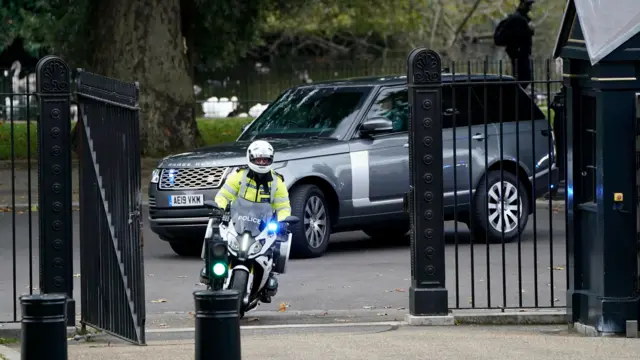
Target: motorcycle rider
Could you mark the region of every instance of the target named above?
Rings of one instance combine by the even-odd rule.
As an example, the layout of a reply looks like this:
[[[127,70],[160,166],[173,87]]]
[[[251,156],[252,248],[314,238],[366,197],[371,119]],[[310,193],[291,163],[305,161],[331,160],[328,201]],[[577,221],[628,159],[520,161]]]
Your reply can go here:
[[[288,192],[283,176],[272,170],[274,155],[274,149],[269,142],[262,140],[256,140],[250,144],[247,150],[247,165],[228,176],[224,184],[213,201],[223,210],[229,204],[237,199],[259,203],[270,203],[272,208],[277,214],[277,220],[281,221],[291,215],[291,209]],[[261,300],[265,303],[269,303],[273,294],[277,291],[278,283],[273,273],[270,273],[266,286],[267,292],[272,295],[267,295]],[[201,282],[207,284],[208,280],[206,265],[201,271]],[[204,261],[205,252],[203,244],[202,257]]]

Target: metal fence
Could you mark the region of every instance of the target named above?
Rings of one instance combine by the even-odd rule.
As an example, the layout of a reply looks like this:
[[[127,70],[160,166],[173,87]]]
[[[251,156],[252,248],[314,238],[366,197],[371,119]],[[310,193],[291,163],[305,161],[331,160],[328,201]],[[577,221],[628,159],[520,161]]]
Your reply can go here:
[[[202,75],[196,86],[197,115],[200,117],[207,116],[205,109],[212,109],[208,117],[233,117],[243,113],[252,114],[252,108],[259,104],[264,106],[272,101],[285,89],[303,84],[357,77],[393,75],[403,75],[406,71],[406,58],[392,58],[378,61],[351,61],[315,62],[311,61],[290,63],[273,66],[251,63],[241,64],[234,68]],[[455,64],[476,73],[482,73],[486,69],[488,73],[499,73],[512,74],[512,67],[510,61],[471,60],[459,62],[446,61],[442,64],[444,69],[450,68]],[[547,59],[533,59],[532,64],[536,79],[543,82],[546,78]],[[550,62],[550,77],[554,80],[561,80],[561,69],[557,68],[555,62]],[[536,98],[538,102],[546,103],[545,90],[536,92]],[[559,90],[559,82],[553,82],[551,93]],[[223,105],[211,105],[222,100]],[[222,116],[215,111],[218,106]]]
[[[558,178],[554,171],[557,156],[552,129],[554,116],[548,106],[545,114],[537,108],[533,99],[537,88],[542,89],[548,99],[552,97],[551,89],[554,84],[550,78],[526,83],[519,83],[511,79],[504,80],[501,76],[489,78],[484,75],[476,82],[464,80],[451,86],[454,109],[457,93],[468,92],[468,100],[460,105],[468,108],[469,120],[452,115],[453,164],[474,157],[472,148],[479,145],[485,161],[476,162],[467,160],[469,167],[483,162],[483,177],[475,191],[482,195],[468,198],[470,228],[476,238],[485,238],[484,250],[477,252],[474,246],[463,249],[456,222],[454,233],[455,308],[472,307],[498,308],[551,307],[565,306],[566,283],[554,273],[564,269],[565,259],[564,216],[553,214],[560,211],[552,196],[544,197],[557,187]],[[469,261],[468,279],[462,268],[461,255]],[[458,208],[457,193],[462,189],[455,187],[454,192],[454,209]],[[463,215],[458,211],[453,211],[454,222],[459,221]],[[492,145],[490,125],[495,128],[496,137]],[[456,121],[465,127],[458,135]],[[454,170],[452,174],[454,184],[458,173]],[[482,110],[474,113],[473,108],[479,105]],[[468,172],[473,185],[473,169]],[[458,154],[460,148],[469,155]],[[486,297],[479,290],[486,288]],[[463,294],[469,296],[465,301],[461,299]],[[482,145],[472,143],[482,139]],[[477,123],[472,119],[474,115],[479,118]],[[468,140],[468,144],[458,142]],[[520,214],[525,211],[531,215]]]
[[[38,230],[38,199],[37,188],[38,184],[37,161],[37,131],[35,117],[37,110],[37,102],[31,88],[16,92],[12,91],[11,84],[7,84],[6,78],[0,81],[0,96],[5,100],[1,109],[0,124],[0,322],[15,322],[20,320],[18,297],[24,294],[31,294],[38,289],[38,273],[33,271],[38,267],[38,249],[34,244]]]
[[[77,95],[82,121],[78,123],[80,170],[79,184],[80,188],[80,260],[82,277],[81,282],[81,322],[138,344],[145,344],[145,281],[143,260],[141,172],[140,162],[139,95],[138,84],[128,83],[86,72],[79,72],[77,78]],[[118,142],[118,146],[113,146],[114,139]]]
[[[519,81],[505,74],[502,66],[494,73],[487,62],[477,71],[468,63],[451,63],[448,69],[442,69],[434,54],[417,62],[414,78],[429,84],[409,100],[411,106],[429,110],[411,123],[410,136],[414,138],[410,146],[412,169],[414,228],[412,232],[412,250],[417,259],[413,267],[413,275],[418,284],[443,283],[448,291],[450,308],[494,309],[564,307],[566,303],[566,240],[564,196],[556,194],[560,180],[557,158],[566,156],[565,141],[556,142],[556,134],[564,134],[564,111],[548,102],[536,103],[536,93],[561,103],[561,80],[554,80],[553,61],[545,61],[542,75],[534,68],[532,81]],[[442,140],[443,218],[450,222],[444,233],[446,244],[441,255],[436,221],[440,207],[433,192],[441,191],[433,178],[441,176],[429,148],[436,154]],[[442,109],[434,119],[430,117],[433,99],[426,96],[431,93],[440,96]],[[443,265],[446,269],[446,281],[440,269]],[[427,249],[426,259],[419,255]],[[563,149],[555,149],[558,142]],[[444,261],[435,258],[444,257]]]
[[[11,119],[18,121],[36,120],[38,113],[38,106],[32,95],[36,92],[36,75],[33,69],[22,69],[19,64],[10,69],[0,70],[4,74],[0,79],[0,118],[7,122]]]
[[[388,58],[383,60],[347,60],[319,62],[315,61],[298,61],[272,65],[265,65],[258,63],[243,63],[233,68],[216,71],[201,70],[194,89],[196,100],[196,113],[198,117],[208,117],[212,118],[240,116],[259,113],[259,109],[270,103],[285,89],[302,84],[355,77],[393,75],[405,74],[406,68],[406,58]],[[4,76],[0,79],[0,91],[2,95],[0,102],[0,110],[5,118],[9,118],[8,114],[13,114],[14,119],[37,119],[37,106],[32,102],[27,102],[26,95],[35,92],[35,74],[33,69],[20,69],[3,69]],[[443,68],[450,69],[453,64],[470,68],[472,72],[481,73],[486,66],[489,73],[498,73],[513,74],[511,61],[487,60],[475,60],[456,62],[444,60]],[[546,65],[547,59],[538,58],[531,61],[535,76],[538,81],[545,81]],[[561,80],[561,70],[553,61],[550,68],[550,79]],[[548,101],[543,90],[535,94],[537,102],[542,103]],[[75,104],[72,109],[72,120],[77,121],[77,108]],[[552,84],[552,93],[558,90],[559,82]]]
[[[451,64],[453,83],[443,85],[444,166],[445,194],[452,191],[453,212],[447,218],[453,220],[453,248],[447,250],[448,272],[454,282],[448,286],[454,297],[450,303],[451,308],[523,308],[564,307],[566,302],[566,283],[565,213],[564,202],[557,193],[560,178],[557,158],[566,156],[564,149],[557,150],[553,127],[564,127],[564,111],[557,114],[547,102],[536,104],[536,96],[543,95],[543,99],[552,99],[562,82],[554,79],[551,62],[547,61],[543,74],[536,75],[534,66],[534,81],[520,82],[503,75],[502,69],[491,75],[487,65],[479,75],[472,76],[473,69],[468,65]],[[450,130],[451,155],[447,156],[447,134]],[[468,238],[458,223],[465,222],[469,229]],[[457,185],[447,189],[447,179]],[[447,103],[450,92],[451,102]]]
[[[20,320],[19,296],[37,291],[44,293],[66,293],[68,297],[68,325],[75,325],[75,299],[81,299],[82,322],[136,343],[144,343],[145,314],[141,224],[140,160],[137,86],[85,72],[77,72],[77,92],[73,91],[68,65],[58,57],[45,57],[40,61],[36,72],[39,78],[38,102],[29,87],[20,88],[13,79],[11,84],[0,84],[5,89],[17,89],[24,92],[1,92],[9,106],[3,107],[0,127],[0,322],[16,322]],[[70,98],[75,94],[79,98],[85,121],[77,123],[78,156],[82,171],[73,171],[71,133],[77,114]],[[80,280],[73,275],[74,250],[80,245],[80,265],[74,269],[85,274]],[[122,144],[119,152],[112,150],[112,140],[117,137]],[[71,208],[76,200],[83,209],[80,218]],[[19,99],[25,111],[14,111],[13,99]],[[107,177],[99,172],[100,167],[108,169],[112,173]],[[72,184],[79,184],[79,193],[73,191]],[[72,244],[74,232],[79,234]],[[39,110],[47,116],[38,117]],[[73,286],[77,280],[81,286]]]

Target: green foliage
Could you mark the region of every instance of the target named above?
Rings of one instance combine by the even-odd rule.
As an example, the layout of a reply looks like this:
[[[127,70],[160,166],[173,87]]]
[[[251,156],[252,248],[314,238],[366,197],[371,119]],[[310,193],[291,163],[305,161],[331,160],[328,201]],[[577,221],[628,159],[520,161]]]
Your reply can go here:
[[[283,11],[276,9],[268,13],[263,28],[265,32],[318,35],[329,38],[341,33],[347,33],[358,36],[363,36],[369,34],[374,30],[389,33],[398,34],[413,29],[420,19],[419,12],[411,11],[412,4],[409,0],[399,1],[379,0],[342,2],[333,0],[318,0],[307,3],[303,6]]]
[[[101,3],[109,0],[27,0],[23,2],[0,0],[9,3],[0,9],[0,18],[4,19],[0,27],[0,44],[7,47],[17,35],[23,37],[30,49],[38,50],[45,48],[50,52],[61,56],[78,66],[86,67],[93,51],[92,40],[93,27],[100,26],[100,15],[96,11]],[[181,0],[183,32],[180,36],[185,37],[195,63],[214,68],[232,64],[245,54],[248,49],[258,42],[257,31],[263,17],[263,10],[270,0],[209,1],[205,0]]]
[[[78,67],[85,67],[91,51],[91,27],[100,24],[91,17],[93,7],[98,1],[84,0],[30,0],[35,3],[32,9],[22,9],[21,14],[23,25],[20,34],[30,46],[38,48],[46,48],[49,52],[63,57]]]
[[[352,55],[363,55],[360,53],[352,54],[354,47],[386,55],[388,51],[399,51],[405,53],[412,47],[425,46],[447,54],[450,58],[465,59],[476,57],[471,48],[481,42],[487,51],[492,45],[492,35],[494,27],[502,19],[517,8],[519,0],[496,0],[492,1],[472,0],[353,0],[348,2],[332,0],[319,0],[297,7],[289,8],[286,12],[275,9],[269,11],[261,28],[262,33],[281,35],[271,44],[272,48],[283,38],[301,43],[313,44],[330,51]],[[531,15],[537,30],[536,40],[536,48],[547,54],[553,44],[562,13],[565,0],[538,0]]]
[[[16,344],[20,341],[16,338],[1,338],[0,336],[0,345],[9,345]]]
[[[70,59],[82,65],[90,48],[88,45],[90,32],[88,31],[91,21],[86,17],[94,2],[87,0],[24,0],[20,1],[0,0],[2,4],[0,8],[0,17],[3,21],[0,25],[0,44],[4,47],[8,46],[17,36],[25,39],[25,50],[36,57],[43,52],[55,53]]]
[[[12,145],[13,149],[14,158],[20,160],[28,158],[28,149],[30,149],[32,159],[37,159],[37,124],[33,121],[28,129],[26,122],[17,122],[13,124],[13,136],[12,133],[12,125],[8,122],[0,122],[0,160],[11,160],[12,156]],[[215,145],[221,143],[234,141],[240,133],[244,125],[250,122],[253,118],[222,118],[220,119],[198,119],[198,128],[206,146]],[[74,123],[72,127],[76,127]]]
[[[22,23],[20,13],[21,8],[12,1],[6,0],[0,0],[0,44],[3,48],[9,46],[20,31],[22,26]]]
[[[188,42],[194,46],[195,63],[214,69],[234,64],[239,58],[243,57],[250,48],[258,42],[258,27],[261,21],[266,0],[211,1],[207,0],[183,0],[183,23],[187,23],[190,28],[185,36],[189,37]]]
[[[460,56],[466,58],[474,55],[469,53],[469,39],[488,39],[498,21],[516,9],[519,0],[499,0],[491,1],[469,0],[354,0],[350,1],[322,0],[307,2],[300,0],[239,0],[235,1],[181,0],[181,7],[183,30],[192,63],[212,70],[233,65],[258,44],[277,49],[280,35],[295,43],[310,43],[346,54],[354,47],[373,48],[380,52],[395,51],[405,52],[411,47],[426,46],[442,51],[452,51],[455,45],[462,46]],[[30,50],[35,51],[45,47],[78,66],[84,66],[92,50],[92,28],[100,25],[100,16],[95,10],[104,0],[0,0],[0,44],[7,45],[16,36],[24,37]],[[536,28],[536,48],[545,53],[549,52],[555,39],[565,0],[538,0],[532,14]]]

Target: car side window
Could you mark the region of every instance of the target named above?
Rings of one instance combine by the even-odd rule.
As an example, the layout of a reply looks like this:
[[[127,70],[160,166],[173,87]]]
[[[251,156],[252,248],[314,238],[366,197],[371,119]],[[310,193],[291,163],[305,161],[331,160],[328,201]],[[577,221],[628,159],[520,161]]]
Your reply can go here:
[[[442,94],[443,128],[452,128],[454,123],[456,127],[465,127],[471,124],[483,123],[483,107],[474,86],[456,84],[454,85],[443,85],[442,90]]]
[[[544,119],[545,115],[541,111],[532,99],[530,95],[522,89],[519,85],[511,83],[512,84],[494,84],[486,86],[487,96],[487,112],[488,122],[492,122],[497,123],[501,121],[504,122],[525,121],[535,119]]]
[[[485,97],[485,93],[489,94],[485,90],[485,86],[481,84],[473,84],[471,87],[471,103],[472,112],[470,122],[471,120],[471,125],[480,125],[489,124],[493,122],[492,117],[491,110],[496,108],[499,105],[496,103],[492,103],[491,97]],[[485,101],[486,103],[486,112],[485,109]]]
[[[393,125],[393,132],[403,132],[408,130],[408,116],[409,118],[408,95],[407,88],[390,88],[382,90],[367,113],[366,119],[370,119],[378,117],[384,117],[390,120]]]

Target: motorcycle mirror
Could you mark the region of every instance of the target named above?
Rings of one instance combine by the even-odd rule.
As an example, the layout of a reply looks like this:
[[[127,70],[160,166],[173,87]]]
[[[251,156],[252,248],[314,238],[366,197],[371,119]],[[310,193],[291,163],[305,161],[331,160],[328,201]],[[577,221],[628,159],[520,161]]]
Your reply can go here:
[[[280,222],[286,223],[290,225],[292,225],[297,223],[301,220],[298,217],[294,216],[289,216],[282,221]]]

